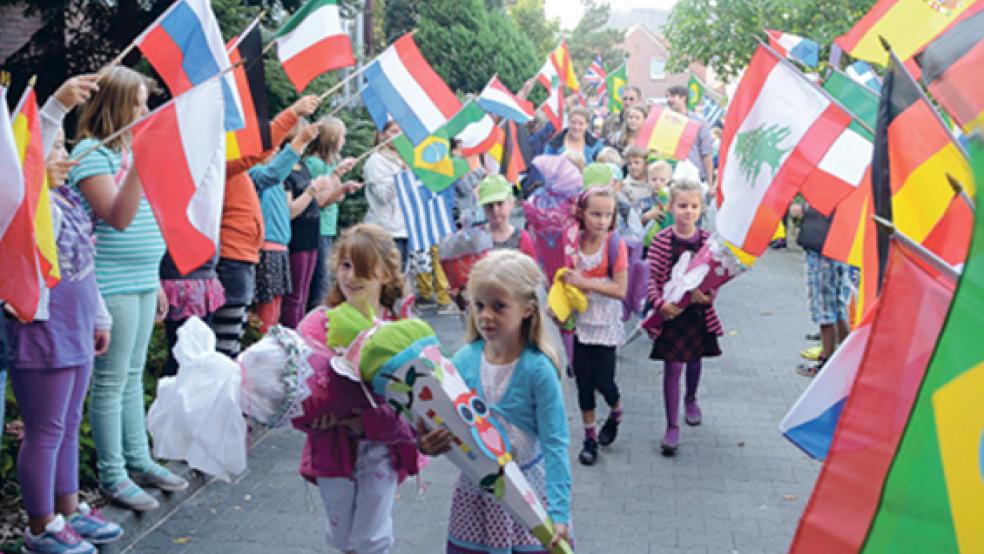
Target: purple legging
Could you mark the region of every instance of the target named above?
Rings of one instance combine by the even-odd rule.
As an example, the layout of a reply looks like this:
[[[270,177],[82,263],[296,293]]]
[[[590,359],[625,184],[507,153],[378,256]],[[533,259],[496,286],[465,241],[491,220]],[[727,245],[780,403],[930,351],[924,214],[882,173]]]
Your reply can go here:
[[[42,517],[54,513],[54,497],[72,494],[78,492],[78,433],[84,401],[92,368],[91,363],[74,367],[37,370],[10,370],[10,379],[24,425],[24,436],[18,456],[17,476],[20,484],[25,507],[30,517]]]
[[[280,320],[283,325],[294,329],[303,317],[317,258],[317,249],[304,251],[291,253],[289,257],[292,289],[291,293],[284,297]]]
[[[680,396],[680,376],[686,366],[685,383],[686,390],[685,395],[686,401],[691,402],[696,400],[696,393],[701,375],[702,365],[699,357],[688,362],[668,361],[664,362],[665,366],[663,380],[663,390],[667,427],[678,427]]]

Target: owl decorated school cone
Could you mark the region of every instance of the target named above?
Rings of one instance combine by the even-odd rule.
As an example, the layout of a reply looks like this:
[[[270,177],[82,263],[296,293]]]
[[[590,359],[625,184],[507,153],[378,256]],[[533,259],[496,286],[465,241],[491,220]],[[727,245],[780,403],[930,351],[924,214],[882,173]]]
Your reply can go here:
[[[554,525],[547,513],[543,503],[512,458],[507,433],[495,418],[486,402],[467,386],[452,362],[442,355],[437,338],[428,324],[420,319],[408,319],[395,322],[377,322],[354,341],[345,358],[351,361],[358,360],[358,365],[352,364],[347,371],[357,372],[373,391],[411,422],[421,419],[432,428],[443,427],[452,434],[452,446],[447,456],[462,472],[485,492],[492,495],[512,517],[525,526],[548,548],[554,533]],[[569,554],[573,552],[566,540],[551,550],[552,554]]]

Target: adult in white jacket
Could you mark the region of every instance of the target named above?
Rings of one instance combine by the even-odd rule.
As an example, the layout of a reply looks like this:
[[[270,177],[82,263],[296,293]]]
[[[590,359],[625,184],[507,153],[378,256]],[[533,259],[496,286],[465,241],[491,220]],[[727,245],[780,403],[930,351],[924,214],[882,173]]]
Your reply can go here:
[[[400,207],[394,177],[407,167],[391,142],[370,155],[363,168],[365,192],[369,207],[364,222],[379,225],[393,237],[399,249],[404,265],[407,258],[407,232],[404,216]],[[377,134],[376,145],[400,134],[401,130],[395,121],[388,121],[382,132]]]

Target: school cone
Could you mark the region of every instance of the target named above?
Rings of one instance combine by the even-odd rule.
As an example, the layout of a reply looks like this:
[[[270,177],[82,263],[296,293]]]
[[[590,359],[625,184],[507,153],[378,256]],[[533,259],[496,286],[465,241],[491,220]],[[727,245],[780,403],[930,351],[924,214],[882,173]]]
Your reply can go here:
[[[439,342],[429,324],[417,318],[388,323],[379,322],[354,340],[345,357],[352,365],[358,360],[358,370],[363,380],[370,384],[375,393],[383,396],[389,404],[412,423],[422,419],[430,428],[443,427],[451,433],[453,444],[446,457],[485,492],[492,495],[511,516],[526,527],[547,549],[556,529],[537,493],[528,482],[516,462],[512,458],[507,434],[493,416],[487,403],[474,391],[469,389],[453,364],[441,354]],[[549,551],[553,554],[574,554],[566,540]]]

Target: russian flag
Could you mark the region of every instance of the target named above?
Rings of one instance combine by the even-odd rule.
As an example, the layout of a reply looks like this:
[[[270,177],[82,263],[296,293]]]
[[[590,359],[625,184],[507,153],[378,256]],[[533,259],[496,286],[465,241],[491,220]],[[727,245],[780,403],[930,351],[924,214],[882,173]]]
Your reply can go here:
[[[207,0],[178,0],[135,40],[137,46],[165,82],[172,95],[177,96],[228,68],[231,64],[218,24]],[[222,76],[222,93],[226,104],[222,110],[225,115],[224,130],[229,131],[241,129],[245,126],[245,118],[233,75],[228,73]]]
[[[165,105],[138,123],[133,130],[134,166],[140,177],[146,195],[161,229],[170,254],[180,272],[185,274],[201,266],[215,254],[218,242],[224,193],[226,140],[223,131],[223,88],[217,79],[196,87]]]
[[[839,418],[853,384],[864,353],[867,347],[871,329],[871,315],[852,332],[837,349],[801,396],[792,407],[780,424],[779,429],[787,439],[812,458],[819,460],[824,460],[830,448]]]
[[[532,103],[526,100],[516,97],[495,75],[489,82],[477,99],[478,104],[486,111],[521,124],[531,121],[535,114],[535,109]]]
[[[383,108],[397,122],[406,136],[416,145],[424,140],[442,126],[461,109],[461,103],[447,85],[437,74],[420,52],[409,32],[399,39],[366,68],[364,73],[369,96],[374,105],[368,109],[376,116]]]
[[[773,30],[766,30],[769,40],[769,45],[784,57],[794,59],[811,68],[817,67],[819,60],[819,45],[814,41],[795,35]]]

